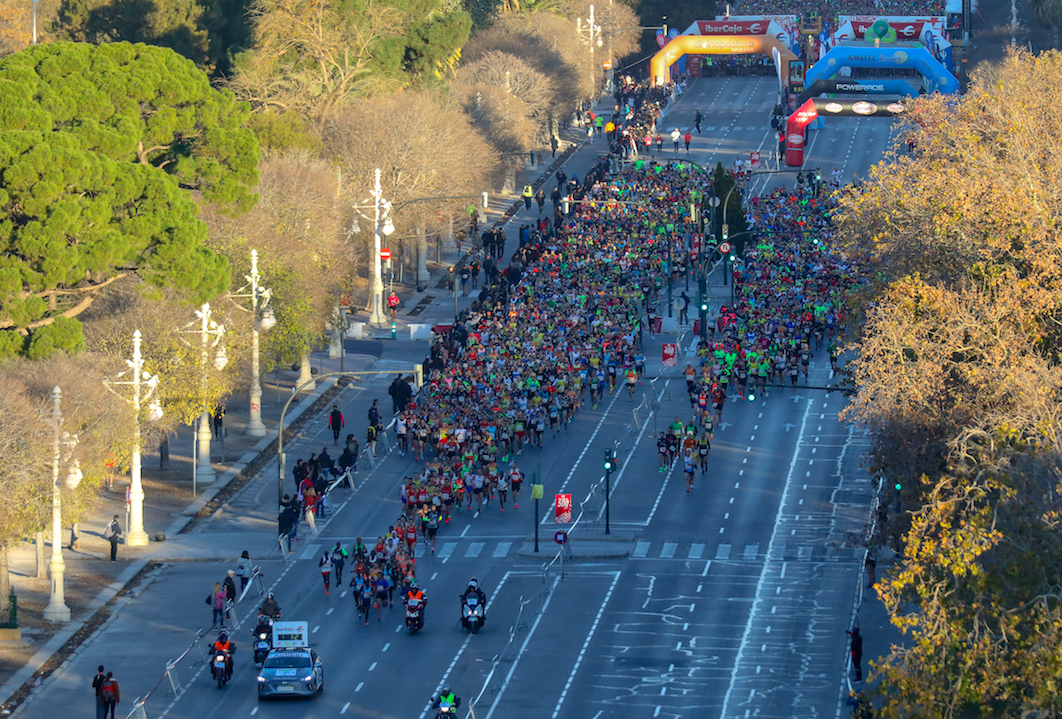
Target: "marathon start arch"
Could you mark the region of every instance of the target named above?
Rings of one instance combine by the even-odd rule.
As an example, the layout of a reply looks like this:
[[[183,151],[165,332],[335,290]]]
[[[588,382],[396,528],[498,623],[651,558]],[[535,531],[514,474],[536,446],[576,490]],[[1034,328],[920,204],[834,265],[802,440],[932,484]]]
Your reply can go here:
[[[777,52],[777,60],[780,64],[781,77],[789,78],[789,63],[798,59],[790,49],[772,35],[725,35],[715,36],[693,35],[679,35],[669,42],[652,58],[650,65],[652,86],[659,86],[668,83],[670,67],[684,55],[715,55],[764,54],[771,57]]]

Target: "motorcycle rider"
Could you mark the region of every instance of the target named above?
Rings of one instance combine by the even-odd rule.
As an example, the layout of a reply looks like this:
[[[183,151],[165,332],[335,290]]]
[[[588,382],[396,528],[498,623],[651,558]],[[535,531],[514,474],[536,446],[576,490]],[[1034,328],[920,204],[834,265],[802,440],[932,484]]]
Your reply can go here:
[[[449,685],[443,685],[438,695],[432,702],[432,709],[438,709],[444,700],[454,709],[459,708],[461,699],[454,694]]]
[[[462,607],[467,604],[468,600],[473,597],[477,598],[482,609],[481,620],[481,625],[485,623],[486,601],[486,596],[482,589],[479,589],[478,580],[474,577],[469,580],[467,589],[461,596]]]
[[[410,585],[403,598],[405,603],[407,603],[412,600],[420,600],[426,607],[426,598],[424,592],[419,587],[415,580]]]
[[[259,637],[264,634],[266,643],[267,641],[271,650],[272,646],[272,620],[263,614],[260,614],[258,618],[258,624],[251,633],[253,638],[252,647],[256,647],[258,642],[260,641]]]
[[[280,614],[280,607],[276,601],[272,592],[267,594],[266,599],[261,606],[260,613],[272,619],[276,619]]]
[[[469,580],[468,586],[465,592],[462,596],[462,602],[468,601],[466,600],[475,595],[478,598],[480,605],[485,608],[486,602],[486,596],[482,589],[479,589],[478,580],[474,577]]]
[[[222,631],[214,645],[214,653],[224,653],[226,662],[226,679],[231,679],[233,671],[232,655],[235,650],[235,644],[230,641],[226,632]]]

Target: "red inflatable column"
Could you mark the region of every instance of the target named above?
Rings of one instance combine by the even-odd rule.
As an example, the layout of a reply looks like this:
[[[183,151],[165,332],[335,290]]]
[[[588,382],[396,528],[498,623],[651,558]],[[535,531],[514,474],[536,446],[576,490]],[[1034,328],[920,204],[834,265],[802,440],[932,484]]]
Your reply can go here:
[[[785,161],[787,166],[798,167],[803,165],[806,134],[806,127],[818,117],[813,98],[808,100],[788,118],[786,125]]]

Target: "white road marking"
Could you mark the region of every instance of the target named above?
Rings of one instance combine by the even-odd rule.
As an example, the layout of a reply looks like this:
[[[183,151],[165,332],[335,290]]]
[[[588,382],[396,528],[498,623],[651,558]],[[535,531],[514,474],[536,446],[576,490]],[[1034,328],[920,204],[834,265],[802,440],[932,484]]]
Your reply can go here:
[[[312,631],[313,634],[317,633],[320,627],[318,624]]]
[[[725,719],[731,715],[730,709],[731,695],[737,681],[739,669],[750,638],[753,622],[756,618],[758,605],[762,602],[761,596],[771,563],[770,559],[778,536],[778,531],[792,486],[793,476],[799,453],[798,448],[794,452],[778,505],[771,535],[766,552],[766,559],[763,563],[757,584],[756,597],[748,616],[736,657],[732,665],[730,682],[724,695],[720,717]],[[794,447],[799,448],[802,444],[812,406],[812,402],[808,402]],[[779,585],[776,592],[781,591]]]
[[[350,705],[350,702],[347,702],[343,707],[340,712],[341,714],[345,714]]]
[[[466,525],[465,529],[462,532],[459,536],[462,538],[464,538],[468,531],[470,527],[470,525]],[[478,511],[477,514],[478,516]]]
[[[386,652],[390,646],[390,643],[386,643],[388,644],[385,644],[381,651],[382,652]]]
[[[334,608],[330,608],[326,613],[326,615],[330,615],[334,610]]]
[[[376,668],[377,664],[377,662],[373,662],[368,669],[368,671],[372,671]]]
[[[577,672],[585,656],[588,646],[594,635],[600,623],[603,614],[609,602],[621,575],[621,571],[616,571],[612,582],[581,648],[575,663],[553,712],[552,719],[556,719]],[[515,670],[515,661],[513,667]]]
[[[364,685],[364,682],[361,682],[356,686],[355,691],[356,692],[360,692],[360,691]]]
[[[494,701],[486,715],[486,719],[490,719],[503,695],[530,641],[536,630],[545,611],[552,599],[556,587],[560,580],[560,576],[556,577],[550,592],[542,606],[542,608],[531,627],[504,680],[498,691]]]

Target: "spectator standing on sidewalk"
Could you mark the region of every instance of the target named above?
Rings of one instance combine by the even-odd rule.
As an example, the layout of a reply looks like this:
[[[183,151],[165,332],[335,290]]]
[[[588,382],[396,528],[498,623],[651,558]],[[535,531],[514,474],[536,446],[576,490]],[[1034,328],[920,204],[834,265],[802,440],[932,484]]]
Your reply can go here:
[[[110,561],[115,563],[119,541],[123,533],[122,529],[119,522],[119,515],[114,515],[113,519],[108,525],[104,531],[104,537],[110,541]]]
[[[118,683],[113,677],[113,672],[108,672],[101,684],[100,691],[100,695],[103,706],[102,718],[106,719],[109,713],[110,719],[114,719],[116,707],[120,700],[120,691]]]
[[[102,719],[104,711],[104,706],[102,701],[101,692],[102,685],[106,678],[103,665],[99,665],[97,674],[92,681],[92,686],[95,695],[96,709],[96,715],[97,719]]]
[[[225,407],[223,403],[219,403],[215,409],[212,417],[214,434],[216,439],[221,439],[223,434],[224,424]]]
[[[377,428],[381,426],[381,422],[378,404],[379,400],[375,398],[371,407],[367,414],[370,424]]]
[[[337,405],[333,405],[332,410],[329,416],[329,427],[332,431],[334,439],[334,445],[338,445],[338,439],[341,432],[345,425],[344,417]]]
[[[349,460],[349,466],[354,474],[358,474],[357,465],[360,452],[360,444],[353,434],[348,434],[346,440],[346,452],[350,455]],[[340,462],[340,467],[344,468],[343,460],[341,457]]]
[[[535,200],[538,205],[540,217],[543,214],[545,201],[546,200],[544,190],[540,189],[535,196]]]
[[[851,638],[851,655],[853,668],[855,672],[855,681],[859,682],[862,681],[862,672],[861,668],[862,648],[863,640],[858,625],[851,630],[847,632]]]

